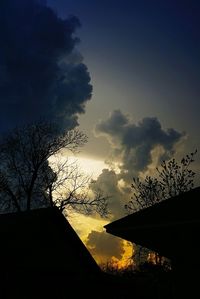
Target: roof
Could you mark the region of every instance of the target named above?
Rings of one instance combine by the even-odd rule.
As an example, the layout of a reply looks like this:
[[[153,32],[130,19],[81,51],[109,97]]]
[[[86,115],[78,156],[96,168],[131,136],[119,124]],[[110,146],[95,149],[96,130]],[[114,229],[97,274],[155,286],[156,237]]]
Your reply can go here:
[[[4,250],[4,257],[10,256],[6,262],[19,267],[48,268],[60,269],[68,271],[72,274],[75,270],[80,275],[85,275],[90,272],[95,272],[99,269],[96,263],[80,239],[67,220],[57,208],[45,208],[41,209],[33,210],[27,212],[6,214],[0,215],[0,237],[1,243],[0,250],[1,254]]]
[[[155,205],[139,211],[113,222],[105,226],[107,232],[132,242],[146,247],[172,259],[183,258],[186,251],[193,252],[193,256],[198,255],[199,245],[197,247],[200,229],[200,215],[199,211],[200,203],[200,187],[199,187],[175,197],[163,201]]]
[[[81,282],[98,278],[101,271],[92,257],[69,223],[57,208],[47,208],[43,209],[39,209],[26,212],[0,215],[0,257],[1,261],[0,273],[0,277],[2,285],[6,290],[15,293],[8,298],[18,298],[16,294],[19,288],[19,298],[33,298],[23,294],[26,285],[26,290],[33,292],[37,292],[43,288],[45,294],[42,298],[50,298],[51,292],[55,292],[53,298],[63,298],[59,292],[62,288],[66,296],[66,287],[73,284],[77,286]],[[73,287],[75,295],[78,288]],[[41,298],[35,293],[35,298]]]

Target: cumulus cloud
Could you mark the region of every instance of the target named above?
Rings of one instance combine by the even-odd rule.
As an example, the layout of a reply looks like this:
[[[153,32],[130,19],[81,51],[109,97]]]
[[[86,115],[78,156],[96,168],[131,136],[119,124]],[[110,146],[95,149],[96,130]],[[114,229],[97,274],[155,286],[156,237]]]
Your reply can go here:
[[[103,192],[111,196],[110,205],[109,205],[113,218],[119,218],[125,213],[124,206],[127,200],[130,200],[131,196],[131,188],[130,188],[133,177],[136,177],[147,171],[149,166],[156,162],[155,168],[164,159],[170,159],[175,153],[177,144],[182,140],[185,134],[179,132],[172,128],[164,130],[161,125],[160,121],[154,117],[146,117],[136,124],[128,117],[118,110],[116,110],[110,114],[107,120],[101,121],[96,125],[95,132],[96,136],[103,136],[107,139],[111,146],[111,154],[108,160],[108,164],[116,164],[112,162],[118,162],[118,171],[112,170],[104,169],[96,181],[97,188],[101,188]]]
[[[124,253],[123,239],[118,238],[104,232],[95,231],[93,230],[88,236],[86,244],[87,247],[90,251],[92,255],[98,259],[99,259],[99,262],[104,263],[113,258],[113,257],[119,260],[121,259]]]
[[[123,199],[125,195],[123,194],[125,193],[120,190],[119,182],[119,178],[117,174],[116,174],[114,170],[104,169],[103,168],[102,172],[97,179],[93,181],[90,185],[90,189],[93,191],[101,191],[104,195],[109,197],[109,206],[110,218],[120,218],[125,215],[124,214],[124,206]]]
[[[112,157],[120,161],[121,176],[123,173],[125,177],[136,175],[141,171],[144,171],[152,161],[152,151],[155,147],[160,146],[163,148],[162,154],[160,156],[160,160],[169,158],[174,154],[175,146],[185,134],[181,133],[171,128],[166,130],[163,129],[158,119],[153,117],[146,117],[136,124],[119,110],[116,110],[110,114],[108,119],[97,124],[95,131],[97,136],[105,136],[111,145],[112,149]]]
[[[85,108],[85,102],[91,98],[92,87],[90,84],[90,76],[88,72],[87,67],[83,64],[81,55],[77,55],[75,48],[78,41],[74,34],[80,23],[76,17],[70,17],[67,19],[60,19],[53,10],[45,5],[46,1],[32,0],[2,0],[0,4],[0,38],[1,42],[0,53],[0,103],[1,107],[0,112],[1,129],[5,130],[22,123],[35,121],[39,118],[55,121],[62,127],[73,127],[77,125],[78,114],[83,113]]]

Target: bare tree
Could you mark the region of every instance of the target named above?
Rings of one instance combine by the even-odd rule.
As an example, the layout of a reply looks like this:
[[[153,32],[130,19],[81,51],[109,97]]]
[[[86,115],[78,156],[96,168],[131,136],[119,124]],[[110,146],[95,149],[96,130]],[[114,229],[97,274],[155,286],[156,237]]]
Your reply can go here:
[[[87,142],[87,138],[85,134],[76,129],[70,130],[60,133],[57,129],[56,125],[44,122],[35,124],[27,125],[22,128],[18,128],[3,138],[0,144],[0,157],[1,161],[0,168],[0,205],[1,211],[18,211],[29,210],[32,208],[47,206],[57,206],[62,210],[66,208],[73,208],[82,212],[88,212],[96,211],[103,215],[105,214],[107,205],[106,198],[99,194],[89,198],[86,186],[89,180],[87,177],[80,173],[75,163],[69,165],[68,160],[55,166],[49,163],[49,159],[54,157],[64,150],[70,152],[76,152]]]
[[[133,196],[129,202],[125,206],[127,213],[130,214],[156,204],[161,201],[171,197],[176,196],[184,192],[191,190],[194,186],[194,182],[195,172],[190,169],[191,163],[194,162],[194,156],[197,152],[197,150],[181,159],[179,164],[174,158],[168,161],[163,161],[160,166],[156,168],[155,178],[147,175],[143,181],[139,178],[133,178],[133,182],[131,186],[134,192]],[[148,249],[138,245],[134,245],[136,256],[132,257],[140,262],[141,256],[146,256],[152,252]],[[166,262],[166,258],[162,257],[159,253],[154,252],[154,256],[155,258],[154,262],[158,265]]]
[[[134,192],[134,195],[129,202],[125,206],[126,211],[130,214],[136,211],[150,206],[170,197],[176,196],[184,192],[191,190],[194,186],[194,182],[195,172],[190,169],[191,163],[194,162],[194,155],[198,152],[195,151],[186,156],[178,163],[174,158],[168,161],[163,161],[160,167],[156,168],[156,173],[157,177],[146,176],[146,177],[143,181],[138,178],[133,178],[133,182],[131,186]]]
[[[95,192],[90,189],[89,186],[91,183],[91,178],[83,173],[75,161],[70,162],[66,157],[65,159],[55,156],[53,160],[50,164],[53,170],[55,175],[55,179],[51,180],[46,179],[49,183],[47,189],[45,193],[51,204],[57,206],[61,211],[65,210],[67,212],[74,210],[78,212],[83,213],[88,215],[96,212],[102,216],[106,216],[107,212],[107,201],[108,197],[103,195],[103,193],[99,190]]]

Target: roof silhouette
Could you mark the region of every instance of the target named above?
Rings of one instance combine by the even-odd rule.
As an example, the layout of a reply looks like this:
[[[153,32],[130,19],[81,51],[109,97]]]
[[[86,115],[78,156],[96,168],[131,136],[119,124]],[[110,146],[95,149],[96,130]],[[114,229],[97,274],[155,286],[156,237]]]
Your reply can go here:
[[[148,248],[157,252],[177,262],[182,262],[188,258],[188,254],[190,254],[190,262],[196,262],[196,258],[199,256],[200,248],[199,242],[200,224],[200,215],[199,211],[200,205],[200,187],[199,187],[175,197],[170,198],[152,206],[134,213],[111,223],[105,226],[107,232],[117,236]]]
[[[5,292],[13,292],[13,297],[9,294],[8,298],[18,298],[16,294],[20,293],[19,298],[33,298],[29,296],[23,297],[23,289],[34,292],[42,287],[46,294],[43,298],[49,298],[52,292],[57,293],[56,297],[52,295],[55,298],[61,298],[62,291],[59,295],[59,289],[65,289],[69,284],[77,286],[77,290],[74,287],[74,293],[78,290],[80,282],[85,282],[98,277],[101,271],[92,257],[69,223],[57,208],[46,208],[44,209],[39,209],[28,212],[5,214],[0,215],[0,255],[1,259],[0,278]],[[46,293],[48,288],[48,297]],[[0,298],[3,298],[0,292]]]
[[[155,298],[155,291],[150,282],[138,278],[130,280],[125,278],[111,276],[107,274],[103,274],[90,254],[68,222],[59,210],[55,208],[46,208],[26,212],[0,215],[0,257],[1,261],[0,268],[0,298],[4,299],[39,299],[48,299],[52,298],[56,299],[77,298],[129,298],[134,289],[134,298]]]

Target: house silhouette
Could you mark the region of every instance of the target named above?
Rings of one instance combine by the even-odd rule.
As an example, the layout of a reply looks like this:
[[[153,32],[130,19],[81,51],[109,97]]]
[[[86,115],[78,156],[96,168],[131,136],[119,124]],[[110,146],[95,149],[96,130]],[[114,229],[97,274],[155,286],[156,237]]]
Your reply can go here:
[[[191,255],[189,263],[196,263],[197,258],[199,257],[200,245],[198,241],[200,233],[200,215],[199,211],[200,205],[200,187],[199,187],[184,193],[183,193],[176,197],[170,198],[152,206],[139,211],[113,222],[105,226],[107,232],[137,244],[141,245],[161,254],[162,255],[171,259],[175,263],[188,263],[186,252]]]
[[[134,213],[111,223],[105,226],[106,231],[109,233],[150,249],[162,255],[171,259],[174,278],[175,298],[182,298],[186,296],[190,296],[188,298],[200,298],[199,283],[200,259],[200,187],[199,187],[163,201],[162,201],[157,204]]]
[[[68,289],[73,290],[74,297],[79,296],[81,292],[87,291],[86,286],[99,280],[101,271],[92,257],[69,223],[57,208],[47,208],[43,209],[39,209],[28,212],[5,214],[0,215],[0,255],[1,259],[0,274],[0,298],[67,298]]]
[[[53,298],[57,299],[75,298],[79,297],[88,298],[112,298],[120,299],[130,298],[130,294],[134,293],[134,298],[155,299],[154,295],[156,290],[148,281],[137,278],[131,280],[102,273],[94,260],[69,223],[57,208],[45,208],[25,212],[0,215],[0,299],[7,299],[48,299]]]

